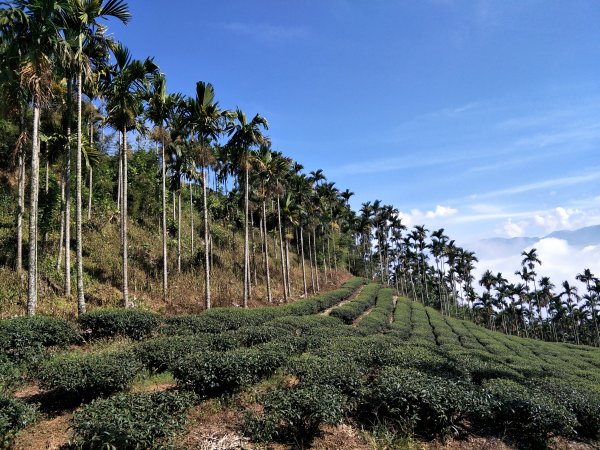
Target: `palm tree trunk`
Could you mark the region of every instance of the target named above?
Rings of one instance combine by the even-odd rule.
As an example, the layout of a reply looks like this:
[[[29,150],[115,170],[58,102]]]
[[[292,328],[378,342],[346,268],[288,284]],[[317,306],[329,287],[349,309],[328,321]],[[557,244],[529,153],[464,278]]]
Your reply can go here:
[[[281,266],[282,276],[283,290],[284,302],[288,302],[287,284],[287,280],[285,264],[284,253],[282,230],[281,216],[280,207],[280,202],[279,195],[277,195],[277,206],[278,222],[279,240],[280,248]]]
[[[202,170],[203,202],[204,235],[205,255],[205,309],[211,309],[211,298],[210,275],[210,271],[209,248],[211,239],[209,236],[209,225],[207,201],[207,185],[206,170],[203,165]]]
[[[89,184],[88,201],[87,220],[90,221],[91,219],[92,204],[93,190],[93,169],[90,163],[89,170]],[[90,121],[90,132],[89,139],[92,147],[94,143],[93,128],[93,121]]]
[[[193,261],[194,253],[194,225],[193,204],[193,185],[191,180],[189,184],[190,194],[190,236],[191,254],[191,258]]]
[[[267,288],[267,294],[268,302],[272,304],[272,295],[269,264],[268,244],[268,240],[266,224],[266,203],[267,202],[263,201],[262,208],[263,220],[262,220],[264,228],[264,263],[266,276]]]
[[[123,133],[119,132],[119,160],[118,177],[117,200],[117,211],[121,213],[122,199],[122,187],[123,183],[122,178],[123,169],[122,154],[123,143],[122,138],[122,134]],[[121,226],[122,224],[122,218],[121,220]],[[122,231],[121,233],[121,239],[122,237]],[[121,243],[122,246],[122,240]]]
[[[168,265],[167,242],[167,216],[166,199],[167,195],[166,190],[166,171],[165,154],[164,133],[161,125],[161,140],[162,162],[161,172],[162,184],[162,237],[163,269],[163,298],[164,302],[167,302],[168,294]]]
[[[244,195],[245,199],[244,200],[244,280],[243,303],[243,307],[248,308],[249,286],[248,255],[249,251],[248,244],[249,246],[248,237],[248,224],[249,202],[248,195],[249,197],[249,171],[247,161],[244,161],[245,167],[245,172],[244,186],[245,184]]]
[[[315,279],[314,274],[313,262],[311,244],[311,234],[309,229],[308,238],[309,257],[310,265],[311,281],[313,294],[316,293]]]
[[[62,255],[63,249],[64,234],[65,222],[65,190],[64,173],[63,175],[63,180],[61,180],[61,202],[60,223],[59,240],[58,249],[58,253],[56,265],[56,270],[60,271],[63,254]]]
[[[76,257],[77,291],[77,295],[78,315],[85,314],[86,309],[84,293],[83,274],[82,237],[82,74],[79,70],[77,82],[77,144],[76,167]]]
[[[313,228],[313,246],[314,250],[315,268],[315,275],[317,291],[320,291],[319,278],[319,270],[317,258],[317,254],[316,235],[316,226],[314,230]]]
[[[31,316],[35,315],[37,304],[37,249],[37,234],[38,216],[37,212],[38,202],[39,176],[39,142],[38,137],[39,131],[40,109],[34,97],[33,108],[33,120],[32,151],[31,162],[30,191],[29,244],[28,286],[27,316]]]
[[[18,199],[16,219],[17,234],[16,265],[16,270],[20,280],[23,285],[23,265],[22,263],[23,259],[22,255],[23,243],[23,222],[25,202],[25,154],[24,149],[19,147],[18,160],[19,168],[18,191]]]
[[[322,247],[323,253],[322,251],[323,257],[323,263],[325,275],[325,284],[327,284],[328,280],[328,265],[327,256],[325,250],[325,242],[322,238]]]
[[[306,298],[308,294],[307,287],[307,283],[305,267],[304,243],[303,238],[303,228],[301,224],[300,229],[300,241],[301,257],[303,280],[304,295]]]
[[[126,127],[122,132],[122,143],[123,145],[121,153],[122,159],[122,187],[121,191],[122,209],[121,213],[122,219],[122,253],[123,275],[123,298],[125,308],[128,308],[132,306],[129,301],[128,282],[128,247],[127,224],[128,220],[127,189],[128,168],[127,145]]]
[[[287,292],[288,298],[290,298],[292,294],[291,289],[290,266],[289,257],[289,243],[287,238],[285,241],[285,248],[286,270],[287,288]]]
[[[66,129],[67,149],[65,175],[66,190],[65,191],[65,254],[64,281],[64,290],[67,298],[71,298],[71,279],[70,242],[71,238],[70,234],[71,212],[71,131],[72,101],[72,81],[69,77],[67,81],[67,131]]]
[[[181,202],[182,193],[181,182],[177,195],[177,221],[178,225],[177,226],[178,230],[177,235],[177,269],[178,273],[181,273],[181,211],[182,213]]]

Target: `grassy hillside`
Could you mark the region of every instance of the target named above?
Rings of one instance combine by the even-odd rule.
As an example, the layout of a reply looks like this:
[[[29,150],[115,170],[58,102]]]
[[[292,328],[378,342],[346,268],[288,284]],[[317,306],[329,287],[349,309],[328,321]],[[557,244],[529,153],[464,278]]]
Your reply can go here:
[[[149,448],[167,444],[182,448],[232,448],[274,445],[278,448],[407,448],[422,448],[448,438],[460,439],[462,448],[593,448],[600,443],[600,350],[590,347],[547,343],[503,335],[460,320],[448,318],[418,303],[396,297],[393,290],[354,277],[341,288],[284,306],[247,309],[219,308],[196,315],[177,315],[166,318],[139,310],[99,310],[82,316],[76,324],[42,317],[4,321],[0,324],[0,339],[5,357],[2,366],[4,416],[5,439],[24,426],[16,441],[15,448],[33,448],[49,440],[58,445],[69,441],[96,449],[107,442],[119,448]],[[39,404],[36,424],[33,405]]]
[[[131,220],[129,224],[129,290],[134,305],[166,314],[199,312],[203,308],[204,290],[204,242],[201,238],[201,213],[194,207],[194,246],[192,250],[190,213],[189,204],[182,204],[181,233],[181,272],[177,272],[177,234],[174,227],[172,205],[168,201],[169,233],[168,245],[169,289],[168,303],[162,300],[162,236],[159,226],[159,217],[142,221]],[[83,230],[83,260],[86,296],[90,308],[101,306],[122,306],[122,265],[121,258],[119,216],[115,209],[106,207],[93,213],[91,220],[85,222]],[[243,287],[243,235],[235,223],[216,221],[210,225],[213,244],[211,286],[214,306],[235,306],[241,304]],[[40,292],[39,313],[71,318],[76,317],[75,284],[75,240],[71,243],[72,279],[72,299],[68,299],[64,292],[64,260],[60,270],[56,269],[59,235],[57,229],[50,229],[39,254]],[[15,245],[14,217],[7,208],[0,208],[0,255],[7,255],[5,260],[0,259],[0,319],[24,314],[27,294],[26,283],[22,284],[13,269]],[[266,303],[266,279],[259,231],[255,228],[251,245],[251,273],[253,289],[250,305],[255,306]],[[283,300],[282,273],[279,246],[271,235],[269,239],[269,264],[274,301],[279,302]],[[293,243],[289,247],[292,296],[297,298],[303,295],[303,281],[300,261]],[[349,278],[349,273],[329,271],[326,280],[322,265],[323,261],[319,253],[320,275],[320,288],[326,290]],[[307,254],[306,272],[311,292],[310,267]],[[27,234],[23,250],[27,251]]]

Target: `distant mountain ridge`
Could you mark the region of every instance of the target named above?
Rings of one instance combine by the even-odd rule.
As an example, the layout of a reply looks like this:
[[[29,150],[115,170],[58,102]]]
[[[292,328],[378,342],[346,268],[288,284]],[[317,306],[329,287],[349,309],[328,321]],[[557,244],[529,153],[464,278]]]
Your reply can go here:
[[[542,239],[553,238],[564,240],[571,246],[579,248],[594,245],[600,245],[600,225],[594,225],[573,230],[558,230],[542,237],[523,237],[507,238],[497,237],[479,240],[468,246],[470,249],[474,250],[476,254],[493,254],[498,257],[504,257],[520,253],[526,248],[531,246]]]

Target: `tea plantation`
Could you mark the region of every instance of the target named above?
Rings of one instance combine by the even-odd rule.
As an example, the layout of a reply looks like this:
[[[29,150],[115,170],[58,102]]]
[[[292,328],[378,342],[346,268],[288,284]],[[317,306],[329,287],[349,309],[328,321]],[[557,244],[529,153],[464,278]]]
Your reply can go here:
[[[9,447],[20,430],[34,425],[45,404],[15,396],[24,383],[40,386],[43,398],[60,399],[73,409],[71,448],[161,448],[180,445],[178,438],[187,432],[186,413],[212,398],[223,398],[240,409],[244,416],[238,432],[257,445],[276,441],[294,447],[308,447],[324,425],[347,423],[366,432],[383,429],[396,436],[410,436],[422,440],[443,439],[465,430],[474,435],[499,437],[516,448],[546,448],[555,437],[597,445],[600,431],[600,350],[591,347],[548,343],[499,334],[463,321],[440,315],[437,311],[395,296],[395,291],[356,277],[337,290],[278,307],[248,309],[216,308],[201,314],[161,318],[151,312],[136,310],[100,310],[83,315],[76,324],[49,317],[7,320],[0,323],[0,446]],[[163,392],[133,392],[130,388],[133,382],[162,373],[171,373],[177,385]],[[239,401],[243,392],[259,382],[264,388],[249,401]]]

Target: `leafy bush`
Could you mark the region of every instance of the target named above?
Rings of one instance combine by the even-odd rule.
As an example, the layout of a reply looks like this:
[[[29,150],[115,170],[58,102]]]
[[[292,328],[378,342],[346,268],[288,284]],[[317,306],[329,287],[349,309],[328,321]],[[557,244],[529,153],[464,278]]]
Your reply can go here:
[[[373,411],[381,418],[389,419],[398,423],[404,432],[408,433],[413,432],[426,437],[441,436],[448,434],[453,428],[455,421],[469,409],[471,395],[472,391],[469,385],[430,375],[411,369],[404,369],[396,367],[385,367],[373,382],[370,397],[370,404]]]
[[[195,399],[192,395],[173,392],[157,392],[155,393],[121,393],[107,399],[98,399],[76,412],[73,419],[74,441],[77,445],[85,449],[100,449],[111,448],[127,450],[132,449],[148,449],[163,448],[178,431],[182,430],[186,420],[185,412],[193,403]]]
[[[146,338],[152,334],[159,326],[161,322],[160,317],[156,314],[149,311],[134,309],[111,308],[109,309],[101,309],[80,315],[78,320],[81,328],[93,339],[102,338],[110,338],[118,336],[122,336],[137,340]]]
[[[144,365],[148,370],[156,372],[163,372],[172,367],[176,360],[193,352],[197,352],[206,349],[207,339],[203,336],[199,337],[193,336],[161,336],[141,342],[135,346],[134,350],[137,357]]]
[[[36,370],[36,377],[42,387],[46,389],[53,389],[65,394],[69,394],[88,398],[107,394],[127,388],[133,379],[140,371],[142,367],[140,362],[136,359],[134,353],[130,351],[120,351],[91,354],[67,355],[57,355],[41,363]]]
[[[242,386],[256,382],[272,373],[285,362],[289,349],[285,344],[275,345],[269,343],[251,348],[245,348],[224,352],[208,352],[191,354],[177,361],[173,368],[173,374],[182,386],[203,395],[218,395],[235,391]]]
[[[19,400],[8,397],[0,393],[0,448],[9,448],[13,440],[21,429],[36,421],[36,408]]]
[[[276,327],[270,324],[269,325],[251,326],[242,327],[235,331],[234,334],[241,342],[245,346],[249,347],[271,341],[285,334],[290,334],[286,330],[280,327]]]
[[[332,310],[330,314],[333,317],[337,317],[347,324],[351,324],[355,320],[365,311],[370,307],[374,305],[377,295],[377,294],[381,287],[381,285],[377,283],[371,283],[364,288],[356,298],[342,306],[339,307]]]
[[[484,400],[481,404],[479,414],[483,422],[488,426],[521,441],[521,445],[534,447],[545,448],[549,437],[553,435],[571,435],[577,422],[575,416],[564,407],[554,402],[551,398],[510,380],[500,379],[493,379],[484,383]]]
[[[387,288],[385,289],[381,289],[378,294],[376,304],[372,311],[362,319],[358,325],[358,327],[364,334],[373,334],[381,332],[389,328],[389,316],[393,308],[393,297],[396,292],[392,289]]]
[[[332,387],[351,398],[355,402],[359,401],[364,393],[364,389],[363,372],[351,361],[344,360],[339,358],[322,358],[317,356],[307,355],[290,359],[287,365],[287,369],[289,373],[297,377],[302,386],[310,386],[315,385]]]
[[[312,440],[322,424],[337,424],[343,419],[346,408],[346,398],[335,389],[324,385],[314,385],[298,387],[274,389],[263,396],[261,400],[264,409],[262,414],[248,413],[245,422],[245,433],[257,441],[268,441],[274,438],[281,440],[291,440],[302,448]]]
[[[36,316],[32,317],[22,317],[0,321],[0,352],[14,362],[31,361],[39,357],[47,347],[58,346],[62,347],[82,342],[81,337],[75,328],[68,322],[58,318],[43,316]]]
[[[548,378],[540,385],[534,387],[537,391],[550,397],[558,404],[563,406],[575,415],[578,423],[575,427],[575,430],[579,436],[594,439],[600,437],[600,392],[595,392],[582,386],[580,386],[557,379]]]

